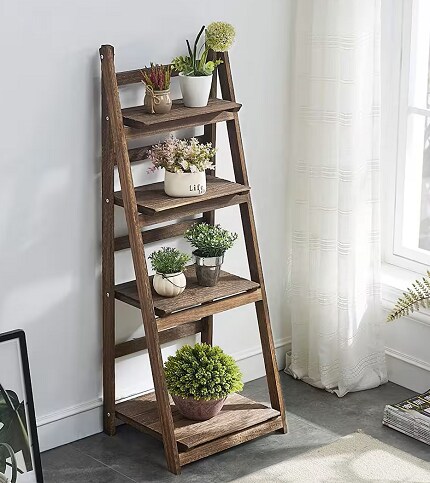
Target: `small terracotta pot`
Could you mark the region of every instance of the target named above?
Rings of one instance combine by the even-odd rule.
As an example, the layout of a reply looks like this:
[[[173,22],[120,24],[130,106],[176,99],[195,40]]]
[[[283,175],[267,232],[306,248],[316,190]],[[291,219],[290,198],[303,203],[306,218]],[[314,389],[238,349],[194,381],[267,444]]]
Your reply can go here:
[[[147,87],[144,99],[144,105],[148,113],[159,114],[163,114],[171,111],[172,103],[170,95],[170,89],[161,91],[153,90]]]
[[[171,395],[176,407],[181,414],[190,420],[203,421],[213,418],[220,412],[225,402],[226,398],[214,400],[197,400],[193,398],[183,398],[179,396]]]

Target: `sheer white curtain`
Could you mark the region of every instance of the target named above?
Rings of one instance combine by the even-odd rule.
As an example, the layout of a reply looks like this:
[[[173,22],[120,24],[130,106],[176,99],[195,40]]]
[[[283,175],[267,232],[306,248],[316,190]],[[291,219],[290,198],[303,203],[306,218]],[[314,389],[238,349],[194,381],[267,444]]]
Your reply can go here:
[[[313,385],[344,395],[348,392],[375,387],[387,381],[382,333],[383,315],[381,311],[379,275],[380,268],[379,171],[380,95],[380,0],[299,0],[297,4],[293,63],[292,124],[290,160],[291,228],[289,305],[292,327],[292,344],[291,365],[287,369],[295,376]]]

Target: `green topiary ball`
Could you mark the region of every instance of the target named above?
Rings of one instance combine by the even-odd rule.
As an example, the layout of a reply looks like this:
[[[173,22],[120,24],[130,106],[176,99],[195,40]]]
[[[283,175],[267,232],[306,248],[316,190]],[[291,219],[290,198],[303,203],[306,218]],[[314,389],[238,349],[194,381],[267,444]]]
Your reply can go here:
[[[243,390],[242,375],[236,363],[232,357],[224,353],[220,347],[204,344],[185,345],[176,352],[175,356],[169,356],[164,366],[167,385],[169,392],[173,395],[200,400],[212,400],[225,398],[228,394]]]

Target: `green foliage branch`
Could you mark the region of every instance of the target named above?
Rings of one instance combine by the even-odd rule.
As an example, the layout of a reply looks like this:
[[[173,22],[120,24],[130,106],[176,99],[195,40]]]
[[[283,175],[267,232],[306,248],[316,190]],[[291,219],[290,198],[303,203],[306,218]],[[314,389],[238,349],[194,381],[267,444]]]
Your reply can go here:
[[[158,273],[163,274],[171,274],[180,272],[184,271],[185,267],[187,263],[191,259],[189,255],[181,252],[175,248],[169,247],[162,247],[162,248],[154,252],[148,257],[151,263],[152,268]]]
[[[237,233],[230,232],[224,229],[219,225],[211,225],[204,223],[194,223],[184,234],[185,239],[190,242],[192,246],[196,249],[196,255],[203,257],[218,257],[223,255],[227,250],[231,248],[238,237]]]
[[[186,41],[188,52],[188,56],[181,56],[175,57],[172,61],[174,68],[185,75],[190,76],[206,76],[211,75],[217,66],[223,62],[219,59],[212,61],[207,60],[208,54],[210,50],[217,52],[223,52],[228,50],[233,43],[235,36],[235,30],[233,26],[225,22],[213,22],[206,28],[202,26],[196,38],[192,49],[189,40]],[[206,39],[198,51],[198,44],[204,31]]]
[[[219,346],[212,346],[204,344],[186,345],[179,349],[174,356],[169,356],[164,366],[168,390],[171,394],[185,398],[193,398],[197,400],[213,400],[225,398],[228,394],[243,390],[242,375],[234,359],[229,355],[225,354]]]
[[[416,280],[412,285],[412,287],[407,288],[407,291],[403,293],[403,296],[398,299],[393,309],[387,317],[387,321],[390,322],[413,313],[415,310],[418,311],[422,308],[430,308],[430,271],[427,271],[427,276]]]

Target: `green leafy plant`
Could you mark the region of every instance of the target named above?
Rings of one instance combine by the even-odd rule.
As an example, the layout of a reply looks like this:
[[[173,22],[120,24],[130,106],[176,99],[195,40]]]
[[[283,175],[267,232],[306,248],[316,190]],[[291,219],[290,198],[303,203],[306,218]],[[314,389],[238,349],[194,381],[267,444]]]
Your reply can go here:
[[[407,288],[407,291],[403,293],[403,296],[398,299],[393,309],[387,317],[388,322],[395,320],[408,315],[416,310],[419,311],[420,307],[425,308],[430,308],[430,271],[427,271],[427,276],[422,278],[422,280],[417,279],[412,285],[412,287]]]
[[[171,135],[166,141],[156,144],[148,152],[148,159],[152,161],[153,166],[148,171],[154,171],[160,168],[163,168],[170,172],[179,173],[190,173],[201,172],[214,167],[212,159],[216,152],[211,143],[202,144],[195,138],[180,140]]]
[[[167,90],[170,88],[171,76],[171,72],[174,66],[168,65],[161,65],[155,64],[151,62],[148,72],[141,70],[141,73],[143,78],[142,82],[148,86],[149,86],[155,91],[160,91]]]
[[[192,50],[189,40],[186,41],[188,52],[188,56],[181,56],[175,57],[172,61],[174,68],[178,71],[188,76],[204,76],[211,75],[216,67],[223,62],[219,59],[210,62],[207,59],[209,51],[220,52],[227,51],[231,46],[235,37],[235,30],[233,26],[224,22],[213,22],[205,30],[205,26],[202,26],[196,38]],[[204,31],[206,39],[198,51],[198,43]]]
[[[238,237],[237,233],[232,233],[224,229],[219,225],[211,225],[204,223],[194,223],[184,234],[185,239],[190,242],[195,249],[198,256],[210,258],[222,256],[227,250],[231,248]]]
[[[242,375],[236,363],[232,357],[224,353],[220,347],[204,344],[185,345],[176,352],[175,356],[169,356],[165,364],[165,373],[168,390],[172,395],[199,400],[212,400],[225,398],[228,394],[243,390]]]
[[[174,248],[170,247],[162,247],[161,249],[156,251],[152,253],[149,257],[152,267],[157,273],[164,274],[169,274],[176,273],[184,271],[185,267],[187,263],[191,259],[189,255],[185,254]]]
[[[14,474],[16,482],[16,473],[24,473],[24,471],[18,468],[15,457],[17,453],[22,452],[26,469],[26,471],[31,471],[32,467],[31,450],[28,436],[25,412],[25,406],[24,401],[20,402],[15,392],[5,389],[0,383],[0,475],[4,474],[7,468],[10,467],[12,471],[12,482]],[[7,462],[8,457],[11,459],[11,463]]]

